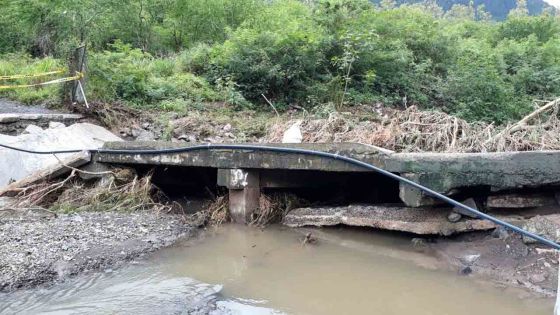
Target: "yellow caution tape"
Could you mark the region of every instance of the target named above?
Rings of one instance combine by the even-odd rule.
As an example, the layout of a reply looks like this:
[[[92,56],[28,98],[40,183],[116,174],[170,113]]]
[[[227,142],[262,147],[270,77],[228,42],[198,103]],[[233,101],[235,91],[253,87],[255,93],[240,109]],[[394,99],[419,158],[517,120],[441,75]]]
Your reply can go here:
[[[66,82],[72,81],[79,80],[83,77],[83,73],[79,72],[77,72],[75,76],[61,78],[49,81],[32,84],[12,85],[0,85],[0,90],[9,89],[20,88],[24,88],[40,86],[48,85]]]
[[[46,72],[42,73],[30,74],[24,74],[14,75],[4,76],[0,76],[0,80],[12,80],[26,78],[32,78],[46,76],[55,74],[59,74],[64,72],[64,70],[56,70],[54,71]]]

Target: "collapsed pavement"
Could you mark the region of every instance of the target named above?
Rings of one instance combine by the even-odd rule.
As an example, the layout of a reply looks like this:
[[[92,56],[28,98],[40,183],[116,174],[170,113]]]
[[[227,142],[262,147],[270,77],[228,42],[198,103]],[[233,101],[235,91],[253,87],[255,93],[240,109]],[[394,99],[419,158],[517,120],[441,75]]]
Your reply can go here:
[[[86,151],[75,154],[37,155],[0,148],[0,237],[3,241],[0,245],[0,291],[7,291],[34,286],[45,283],[49,284],[89,270],[108,270],[137,257],[172,244],[180,238],[190,236],[195,230],[194,226],[186,223],[183,215],[172,214],[159,210],[150,210],[150,204],[136,211],[117,208],[112,211],[78,211],[74,208],[61,208],[57,210],[49,209],[48,205],[65,196],[63,191],[74,185],[78,185],[73,193],[79,195],[86,194],[88,187],[95,195],[97,186],[101,188],[98,193],[108,195],[104,185],[118,186],[123,179],[116,170],[110,174],[83,171],[77,168],[87,165],[92,156]],[[76,121],[83,119],[80,115],[46,113],[0,114],[0,143],[33,150],[96,149],[106,141],[120,141],[120,139],[102,127],[88,123]],[[44,194],[46,206],[29,202],[25,199],[40,189],[47,190]],[[91,195],[88,204],[93,206],[102,201],[102,197]],[[133,171],[125,181],[134,181],[137,177]],[[59,185],[68,179],[68,185]],[[67,195],[67,199],[76,198]]]
[[[20,188],[66,174],[70,171],[68,167],[107,171],[112,165],[122,165],[144,171],[154,167],[156,184],[184,194],[196,186],[213,187],[220,186],[228,190],[230,215],[237,222],[246,223],[252,220],[264,191],[289,190],[311,199],[311,207],[289,209],[283,223],[291,227],[310,226],[354,225],[411,233],[429,238],[435,235],[447,235],[496,229],[492,223],[474,218],[458,209],[450,209],[416,189],[401,185],[344,163],[309,156],[252,152],[248,150],[222,150],[147,155],[98,153],[92,156],[64,157],[63,164],[56,157],[44,156],[51,160],[29,163],[39,167],[31,169],[20,166],[4,179],[4,184],[18,180],[2,190],[0,194],[17,195]],[[394,153],[374,147],[350,143],[334,144],[299,144],[290,146],[319,150],[354,157],[405,177],[486,212],[491,212],[506,221],[529,228],[533,232],[557,239],[560,222],[552,217],[558,211],[557,190],[560,176],[560,152],[549,152],[446,154],[417,153],[413,154]],[[20,146],[22,140],[28,141],[28,148],[45,149],[66,149],[102,147],[112,149],[150,149],[173,148],[185,145],[162,142],[124,142],[100,127],[85,123],[79,123],[67,127],[54,124],[49,129],[28,125],[25,132],[17,136],[2,136],[15,146]],[[80,271],[105,265],[96,263],[73,267],[61,273],[52,272],[52,262],[69,257],[55,255],[47,264],[45,279],[56,279],[58,274],[74,274]],[[171,241],[193,228],[176,223],[172,216],[153,217],[149,212],[144,216],[149,220],[170,220],[173,231]],[[58,224],[62,222],[74,222],[76,214],[52,216],[46,215],[39,220],[40,224]],[[532,273],[527,272],[521,283],[545,283],[548,291],[552,285],[554,268],[549,268],[545,281],[539,282],[540,277],[528,280]],[[460,254],[458,269],[484,272],[491,263],[476,269],[473,261],[464,267],[464,255]],[[143,246],[123,259],[170,244],[171,240],[155,246]],[[516,247],[520,253],[538,252],[536,248],[516,241]],[[14,155],[11,160],[34,160],[33,155]],[[105,214],[107,220],[120,220],[129,215]],[[484,257],[476,262],[481,265],[492,253],[473,253]],[[129,236],[133,240],[146,238],[141,227],[136,236]],[[85,130],[84,142],[76,143],[80,130]],[[16,236],[10,246],[27,238]],[[512,263],[509,271],[514,272],[521,266]],[[76,254],[72,257],[88,256],[87,251]],[[53,252],[62,253],[64,248],[54,247]],[[28,229],[48,231],[30,225]],[[167,231],[155,238],[167,238]],[[40,283],[29,280],[34,276],[27,276],[27,283]],[[108,259],[103,255],[92,261]],[[6,264],[11,266],[17,262],[7,260]],[[32,247],[44,245],[30,242]],[[108,246],[119,248],[118,242]],[[135,222],[129,222],[131,226],[139,227]],[[10,289],[14,284],[3,285]],[[109,240],[118,235],[108,235]],[[504,242],[499,238],[497,246]],[[101,234],[110,232],[101,230]]]
[[[0,142],[4,144],[26,149],[53,150],[84,149],[95,149],[100,147],[107,141],[118,141],[122,140],[102,127],[88,123],[76,123],[67,127],[61,123],[55,123],[51,121],[47,124],[51,127],[44,129],[29,122],[27,114],[22,115],[0,114],[0,126],[5,125],[7,121],[11,121],[17,118],[19,122],[26,122],[25,132],[17,136],[2,134],[0,132]],[[60,159],[67,159],[72,154],[43,155],[39,155],[20,152],[4,148],[0,148],[0,156],[2,156],[2,162],[0,165],[0,187],[21,179],[33,173],[56,164],[60,164]]]

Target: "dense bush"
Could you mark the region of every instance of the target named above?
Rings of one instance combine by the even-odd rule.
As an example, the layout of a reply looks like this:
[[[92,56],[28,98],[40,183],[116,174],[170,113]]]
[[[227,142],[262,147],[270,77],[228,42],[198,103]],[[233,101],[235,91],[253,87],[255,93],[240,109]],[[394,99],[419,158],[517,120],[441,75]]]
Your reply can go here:
[[[157,107],[163,100],[167,106],[171,106],[169,100],[175,100],[175,104],[183,104],[216,100],[219,96],[208,83],[207,81],[188,72],[180,71],[175,58],[158,59],[129,45],[118,42],[110,46],[112,50],[90,55],[89,70],[89,91],[94,98],[108,101],[115,100],[121,100],[134,105],[152,106]]]
[[[235,81],[246,97],[252,101],[262,100],[261,93],[273,99],[288,102],[295,102],[306,98],[308,86],[318,79],[321,74],[325,73],[326,60],[322,49],[328,35],[313,19],[311,8],[296,0],[287,0],[272,4],[257,16],[244,22],[224,43],[215,47],[212,51],[211,63],[213,67],[212,72],[214,79],[221,77],[228,77]]]
[[[1,7],[0,53],[25,51],[36,57],[47,55],[65,59],[70,48],[84,40],[90,47],[88,90],[92,98],[108,101],[120,100],[136,106],[155,107],[175,110],[209,101],[220,101],[240,107],[267,106],[261,95],[267,96],[280,110],[290,103],[308,107],[321,106],[338,107],[381,102],[389,106],[418,105],[425,108],[435,108],[459,115],[470,120],[482,120],[500,123],[517,119],[532,109],[530,105],[534,99],[549,99],[560,95],[560,19],[551,13],[528,17],[526,8],[518,8],[503,22],[490,21],[482,7],[452,5],[447,13],[432,0],[418,4],[394,7],[394,1],[383,1],[382,9],[365,0],[322,0],[308,1],[286,0],[128,0],[115,2],[107,0],[85,1],[79,5],[69,0],[47,2],[14,0]],[[42,63],[55,62],[52,58],[32,60],[19,54],[5,56],[0,72],[21,72]],[[10,92],[6,95],[30,102],[53,97],[53,89],[39,89],[29,92]],[[17,69],[8,69],[19,57],[25,65]]]

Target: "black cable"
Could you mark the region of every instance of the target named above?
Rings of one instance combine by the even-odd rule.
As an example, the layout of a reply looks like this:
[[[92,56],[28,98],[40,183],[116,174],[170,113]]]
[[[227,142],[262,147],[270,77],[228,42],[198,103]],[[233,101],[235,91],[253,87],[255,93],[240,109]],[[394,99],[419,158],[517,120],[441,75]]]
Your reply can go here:
[[[71,153],[76,153],[84,151],[94,151],[92,150],[75,150],[77,149],[72,150],[68,150],[48,151],[41,151],[26,149],[24,149],[3,144],[0,143],[0,147],[6,148],[15,151],[33,154],[44,155],[60,154]]]
[[[477,216],[478,218],[485,219],[525,236],[533,239],[541,243],[560,250],[560,244],[548,239],[520,228],[514,225],[472,208],[419,184],[412,181],[365,162],[352,158],[333,153],[313,150],[293,148],[256,145],[226,144],[209,144],[175,148],[161,149],[109,149],[75,150],[39,151],[23,149],[1,144],[0,147],[33,154],[52,154],[75,153],[83,151],[88,151],[92,153],[109,154],[133,154],[137,155],[164,154],[170,154],[206,150],[242,150],[296,154],[322,157],[330,159],[343,161],[350,164],[374,171],[388,177],[416,188],[426,193],[451,205],[462,209]]]

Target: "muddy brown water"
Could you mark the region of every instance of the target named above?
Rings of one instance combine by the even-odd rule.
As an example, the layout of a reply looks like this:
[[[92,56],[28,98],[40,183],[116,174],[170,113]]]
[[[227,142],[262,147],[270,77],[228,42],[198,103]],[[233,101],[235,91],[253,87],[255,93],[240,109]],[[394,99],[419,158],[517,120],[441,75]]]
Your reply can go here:
[[[411,248],[410,238],[378,233],[370,230],[328,229],[311,231],[318,240],[317,244],[302,246],[301,240],[306,231],[272,227],[265,230],[230,225],[206,231],[195,239],[186,240],[119,269],[83,275],[52,287],[21,291],[0,296],[0,314],[7,314],[130,314],[280,314],[385,314],[389,315],[474,314],[513,315],[520,314],[552,314],[553,301],[545,299],[521,299],[515,291],[507,290],[450,272],[438,270],[438,260]]]

